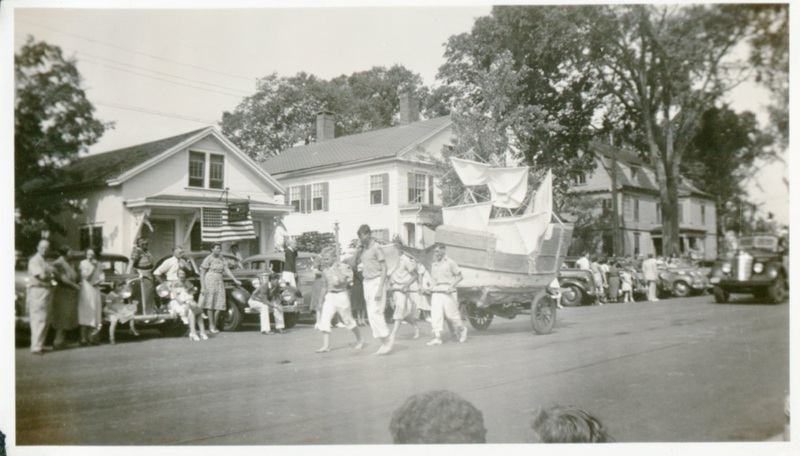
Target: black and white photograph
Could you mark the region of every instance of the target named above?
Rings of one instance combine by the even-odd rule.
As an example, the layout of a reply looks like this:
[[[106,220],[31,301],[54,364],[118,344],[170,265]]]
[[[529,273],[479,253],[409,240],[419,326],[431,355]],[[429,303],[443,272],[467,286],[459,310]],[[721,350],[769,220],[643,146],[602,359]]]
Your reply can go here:
[[[790,152],[789,29],[795,12],[788,2],[710,3],[486,2],[148,1],[8,0],[0,2],[0,19],[3,173],[7,247],[3,281],[16,295],[0,317],[0,455],[227,452],[262,453],[489,452],[635,454],[790,454],[799,450],[791,424],[791,292],[790,243],[798,213],[790,210],[790,184],[798,165]]]

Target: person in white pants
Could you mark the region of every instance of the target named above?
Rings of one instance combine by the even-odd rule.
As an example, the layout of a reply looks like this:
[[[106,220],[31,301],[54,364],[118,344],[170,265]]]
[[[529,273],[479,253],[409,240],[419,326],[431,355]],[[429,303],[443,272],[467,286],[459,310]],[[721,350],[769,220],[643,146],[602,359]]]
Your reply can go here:
[[[280,300],[281,290],[279,284],[280,274],[276,273],[270,273],[267,280],[254,292],[248,302],[248,306],[260,310],[260,320],[261,334],[266,335],[270,335],[274,333],[271,329],[270,310],[272,309],[276,324],[276,332],[279,334],[285,334],[285,327],[283,311],[279,304]]]
[[[446,251],[444,244],[436,244],[434,248],[435,261],[431,264],[431,286],[430,290],[431,296],[431,314],[434,339],[426,344],[430,346],[443,344],[441,337],[445,318],[453,325],[455,333],[459,335],[459,342],[465,342],[467,338],[467,328],[463,324],[457,294],[457,284],[463,280],[463,276],[457,264],[445,255]]]

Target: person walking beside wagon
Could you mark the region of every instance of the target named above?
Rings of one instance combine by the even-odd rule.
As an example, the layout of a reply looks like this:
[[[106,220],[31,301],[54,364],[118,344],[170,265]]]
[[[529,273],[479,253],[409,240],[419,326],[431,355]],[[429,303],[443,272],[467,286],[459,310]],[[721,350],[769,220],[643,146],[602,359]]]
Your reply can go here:
[[[28,261],[28,281],[26,293],[26,304],[29,310],[31,334],[31,353],[39,355],[44,354],[43,348],[48,328],[52,302],[52,282],[56,271],[51,265],[47,263],[44,257],[49,247],[49,241],[42,239],[37,246],[37,253]]]
[[[55,337],[53,343],[54,351],[65,347],[65,332],[78,327],[78,294],[80,287],[77,283],[77,273],[68,262],[67,258],[69,251],[69,247],[63,247],[58,250],[59,256],[52,264],[55,271],[55,278],[58,284],[53,291],[51,326],[55,329]]]
[[[418,339],[420,335],[420,330],[416,320],[416,308],[415,301],[411,298],[411,293],[419,290],[417,271],[417,261],[405,253],[401,253],[397,265],[389,275],[389,289],[392,293],[394,308],[393,316],[394,322],[390,335],[390,340],[393,345],[397,333],[403,321],[413,326],[415,333],[412,339]]]
[[[463,276],[457,264],[453,260],[446,256],[446,247],[442,244],[435,244],[434,249],[434,261],[431,266],[431,287],[429,291],[431,295],[431,314],[434,339],[426,344],[430,346],[442,344],[442,335],[445,318],[453,325],[455,333],[459,337],[458,341],[464,343],[467,339],[467,328],[463,324],[457,296],[457,285],[463,280]]]
[[[80,339],[80,343],[83,347],[89,343],[97,344],[97,335],[102,327],[102,300],[101,293],[98,287],[103,278],[103,274],[97,263],[94,250],[87,249],[86,254],[86,258],[80,262],[79,267],[81,277],[81,281],[78,302],[78,318],[81,328]]]
[[[386,295],[385,287],[387,280],[387,267],[383,251],[372,236],[370,227],[365,224],[360,226],[357,233],[364,249],[361,259],[362,263],[364,297],[366,305],[367,315],[373,336],[380,341],[381,347],[374,354],[383,355],[390,353],[392,348],[389,336],[390,332],[385,317]]]
[[[220,311],[226,310],[226,301],[225,288],[223,278],[223,273],[230,277],[237,286],[241,286],[241,282],[234,277],[227,265],[227,262],[221,254],[221,244],[217,243],[212,245],[211,254],[206,257],[201,264],[200,269],[200,305],[206,310],[209,321],[209,331],[212,333],[218,333],[219,331],[216,326]]]

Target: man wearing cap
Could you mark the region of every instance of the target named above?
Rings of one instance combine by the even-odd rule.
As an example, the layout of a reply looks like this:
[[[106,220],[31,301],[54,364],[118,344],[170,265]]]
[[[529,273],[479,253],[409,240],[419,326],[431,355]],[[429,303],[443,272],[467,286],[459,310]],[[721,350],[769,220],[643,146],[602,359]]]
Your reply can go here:
[[[280,306],[281,292],[282,291],[279,285],[280,277],[279,273],[272,272],[268,276],[255,292],[254,291],[248,302],[249,306],[260,311],[260,317],[261,335],[272,335],[269,312],[272,308],[276,324],[276,332],[279,334],[285,334],[285,326],[283,310]]]
[[[43,348],[49,325],[49,321],[52,302],[52,289],[55,270],[51,265],[47,263],[44,257],[49,247],[49,241],[42,239],[37,246],[37,253],[28,261],[28,282],[26,294],[26,304],[29,310],[31,334],[31,353],[39,355],[44,354]]]

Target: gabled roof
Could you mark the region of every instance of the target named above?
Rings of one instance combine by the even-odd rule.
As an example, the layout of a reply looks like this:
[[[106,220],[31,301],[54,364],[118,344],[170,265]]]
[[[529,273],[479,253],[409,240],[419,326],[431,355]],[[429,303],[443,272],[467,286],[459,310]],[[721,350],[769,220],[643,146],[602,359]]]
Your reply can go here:
[[[109,185],[116,185],[133,176],[147,169],[186,146],[194,143],[208,136],[212,136],[217,139],[234,154],[250,165],[255,172],[261,176],[281,194],[284,190],[279,183],[232,143],[213,126],[201,129],[162,139],[125,148],[83,157],[76,160],[65,168],[71,175],[71,180],[59,188],[88,188]]]
[[[262,167],[271,174],[275,175],[294,171],[305,170],[344,163],[349,163],[379,158],[398,156],[442,130],[451,124],[450,115],[433,119],[336,138],[322,142],[291,148],[261,163]]]
[[[601,157],[616,158],[616,177],[618,184],[622,187],[628,187],[658,192],[659,188],[658,184],[651,178],[649,173],[643,172],[636,173],[636,177],[632,179],[622,166],[623,163],[630,168],[631,166],[646,169],[653,173],[652,167],[644,160],[639,157],[636,152],[628,149],[620,148],[596,141],[591,141],[590,146],[595,154]],[[705,196],[709,196],[708,194],[700,190],[687,180],[681,177],[679,184],[679,193],[684,194],[693,194]],[[610,172],[610,165],[604,164],[608,172]]]

